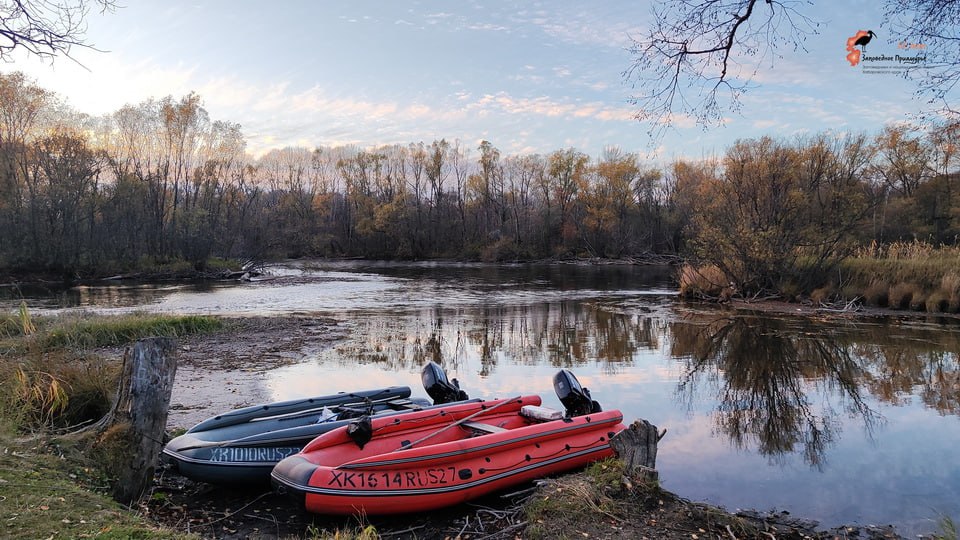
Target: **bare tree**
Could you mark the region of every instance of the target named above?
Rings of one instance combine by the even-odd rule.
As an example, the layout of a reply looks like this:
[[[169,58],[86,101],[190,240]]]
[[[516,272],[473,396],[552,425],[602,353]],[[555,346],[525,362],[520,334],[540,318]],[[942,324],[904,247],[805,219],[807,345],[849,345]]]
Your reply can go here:
[[[948,112],[955,122],[960,112],[950,106],[949,94],[956,89],[960,76],[960,0],[887,0],[883,24],[897,37],[899,42],[908,47],[918,47],[926,58],[922,72],[913,70],[907,73],[917,82],[917,95],[926,98],[943,112]]]
[[[71,49],[75,46],[92,47],[83,40],[86,30],[85,20],[91,8],[97,7],[101,13],[114,11],[116,7],[115,0],[0,0],[0,61],[11,61],[11,54],[19,47],[36,56],[46,59],[52,59],[61,53],[69,58]]]
[[[720,124],[726,110],[739,110],[739,100],[762,62],[777,54],[779,48],[785,46],[801,49],[807,36],[816,34],[818,23],[801,12],[796,5],[809,3],[796,0],[704,0],[699,2],[686,0],[661,0],[653,9],[654,22],[648,34],[640,39],[635,39],[629,50],[634,57],[633,63],[624,73],[624,78],[640,91],[630,102],[639,107],[636,116],[639,120],[651,122],[653,135],[678,121],[680,115],[692,117],[702,126]]]
[[[682,119],[690,119],[705,127],[721,124],[726,113],[739,111],[741,97],[754,85],[753,78],[765,62],[775,63],[784,47],[802,51],[807,37],[817,34],[821,24],[807,13],[814,2],[806,0],[659,0],[653,7],[653,23],[647,34],[633,41],[630,51],[634,60],[622,76],[638,92],[629,100],[638,108],[637,119],[651,124],[651,134],[656,136]],[[928,58],[923,70],[912,70],[910,76],[918,82],[918,93],[950,111],[948,99],[960,79],[960,0],[884,0],[884,24],[889,30],[889,40],[924,48]]]

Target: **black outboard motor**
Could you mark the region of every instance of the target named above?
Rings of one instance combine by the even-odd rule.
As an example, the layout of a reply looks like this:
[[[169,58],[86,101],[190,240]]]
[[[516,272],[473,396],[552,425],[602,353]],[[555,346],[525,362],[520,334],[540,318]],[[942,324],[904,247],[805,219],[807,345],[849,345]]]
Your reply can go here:
[[[565,408],[567,417],[573,417],[580,416],[592,413],[601,412],[601,405],[596,401],[592,400],[589,390],[581,386],[576,377],[569,370],[561,369],[554,377],[554,388],[558,397]]]
[[[424,366],[421,373],[421,377],[424,388],[433,401],[435,405],[438,405],[458,401],[467,400],[468,396],[466,392],[460,389],[457,379],[449,380],[443,368],[431,361]]]

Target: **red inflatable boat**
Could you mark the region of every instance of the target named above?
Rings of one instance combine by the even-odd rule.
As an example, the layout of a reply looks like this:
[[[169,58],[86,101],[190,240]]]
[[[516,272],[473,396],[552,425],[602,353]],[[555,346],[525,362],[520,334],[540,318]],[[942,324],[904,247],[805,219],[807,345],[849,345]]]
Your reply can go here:
[[[380,418],[331,431],[313,440],[300,453],[280,461],[272,472],[273,483],[281,490],[298,496],[308,511],[325,514],[393,514],[435,509],[460,503],[500,489],[547,475],[576,468],[613,454],[608,439],[624,428],[620,411],[602,412],[572,375],[564,370],[554,379],[559,391],[580,392],[578,397],[560,396],[567,409],[566,413],[540,407],[540,396],[526,396],[509,399],[467,403]]]

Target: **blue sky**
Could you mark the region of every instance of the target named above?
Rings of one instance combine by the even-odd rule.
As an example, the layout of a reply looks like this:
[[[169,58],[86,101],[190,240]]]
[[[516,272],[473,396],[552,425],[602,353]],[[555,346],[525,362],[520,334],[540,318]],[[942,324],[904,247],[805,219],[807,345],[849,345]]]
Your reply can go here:
[[[876,133],[886,123],[903,121],[926,106],[912,97],[913,84],[892,75],[867,75],[845,62],[845,40],[859,29],[873,29],[878,35],[869,52],[898,52],[881,26],[881,3],[864,1],[799,3],[797,7],[823,23],[803,50],[781,49],[782,58],[763,61],[739,113],[728,113],[723,126],[705,130],[682,116],[662,138],[651,141],[647,127],[633,119],[634,107],[627,102],[633,92],[621,75],[629,65],[629,35],[640,36],[650,20],[650,6],[644,2],[616,1],[482,2],[462,1],[278,1],[214,0],[199,2],[132,0],[114,13],[89,15],[87,39],[106,53],[74,48],[74,56],[87,70],[62,57],[50,65],[20,54],[0,71],[22,70],[44,87],[56,91],[81,113],[105,114],[152,97],[179,96],[196,90],[213,119],[240,123],[254,156],[284,146],[376,145],[458,138],[468,148],[487,138],[505,154],[551,151],[572,146],[596,157],[608,144],[665,161],[719,154],[736,139],[773,135],[787,137],[824,131]]]

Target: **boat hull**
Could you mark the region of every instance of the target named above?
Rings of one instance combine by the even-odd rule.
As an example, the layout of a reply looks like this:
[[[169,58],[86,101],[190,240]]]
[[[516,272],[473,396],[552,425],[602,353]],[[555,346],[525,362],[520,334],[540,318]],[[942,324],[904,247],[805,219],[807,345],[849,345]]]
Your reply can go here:
[[[450,506],[541,477],[574,469],[613,455],[608,439],[624,428],[620,411],[609,411],[568,419],[545,422],[516,420],[518,407],[511,411],[497,411],[473,418],[487,426],[507,425],[508,429],[460,438],[440,433],[437,443],[410,447],[402,443],[415,439],[402,430],[381,434],[381,449],[392,444],[398,449],[378,454],[359,452],[359,457],[343,463],[330,463],[340,451],[339,431],[326,434],[313,442],[301,453],[284,459],[275,467],[272,476],[275,485],[298,498],[309,512],[324,514],[358,514],[381,515],[430,510]],[[452,412],[449,418],[436,422],[435,429],[458,418],[457,412]],[[374,422],[374,431],[388,431],[391,425]],[[520,398],[521,404],[539,404],[539,399]],[[417,434],[432,431],[427,425],[416,427]],[[416,413],[406,413],[403,418],[415,417]]]
[[[214,417],[197,425],[186,433],[170,441],[163,449],[163,459],[175,465],[179,473],[194,480],[223,485],[265,484],[269,482],[270,473],[275,464],[284,458],[295,454],[314,438],[329,431],[349,424],[351,420],[341,420],[318,422],[324,407],[333,408],[355,404],[364,399],[375,399],[373,407],[375,415],[431,406],[430,402],[421,398],[408,399],[411,393],[409,387],[390,387],[388,388],[322,396],[245,408]]]

